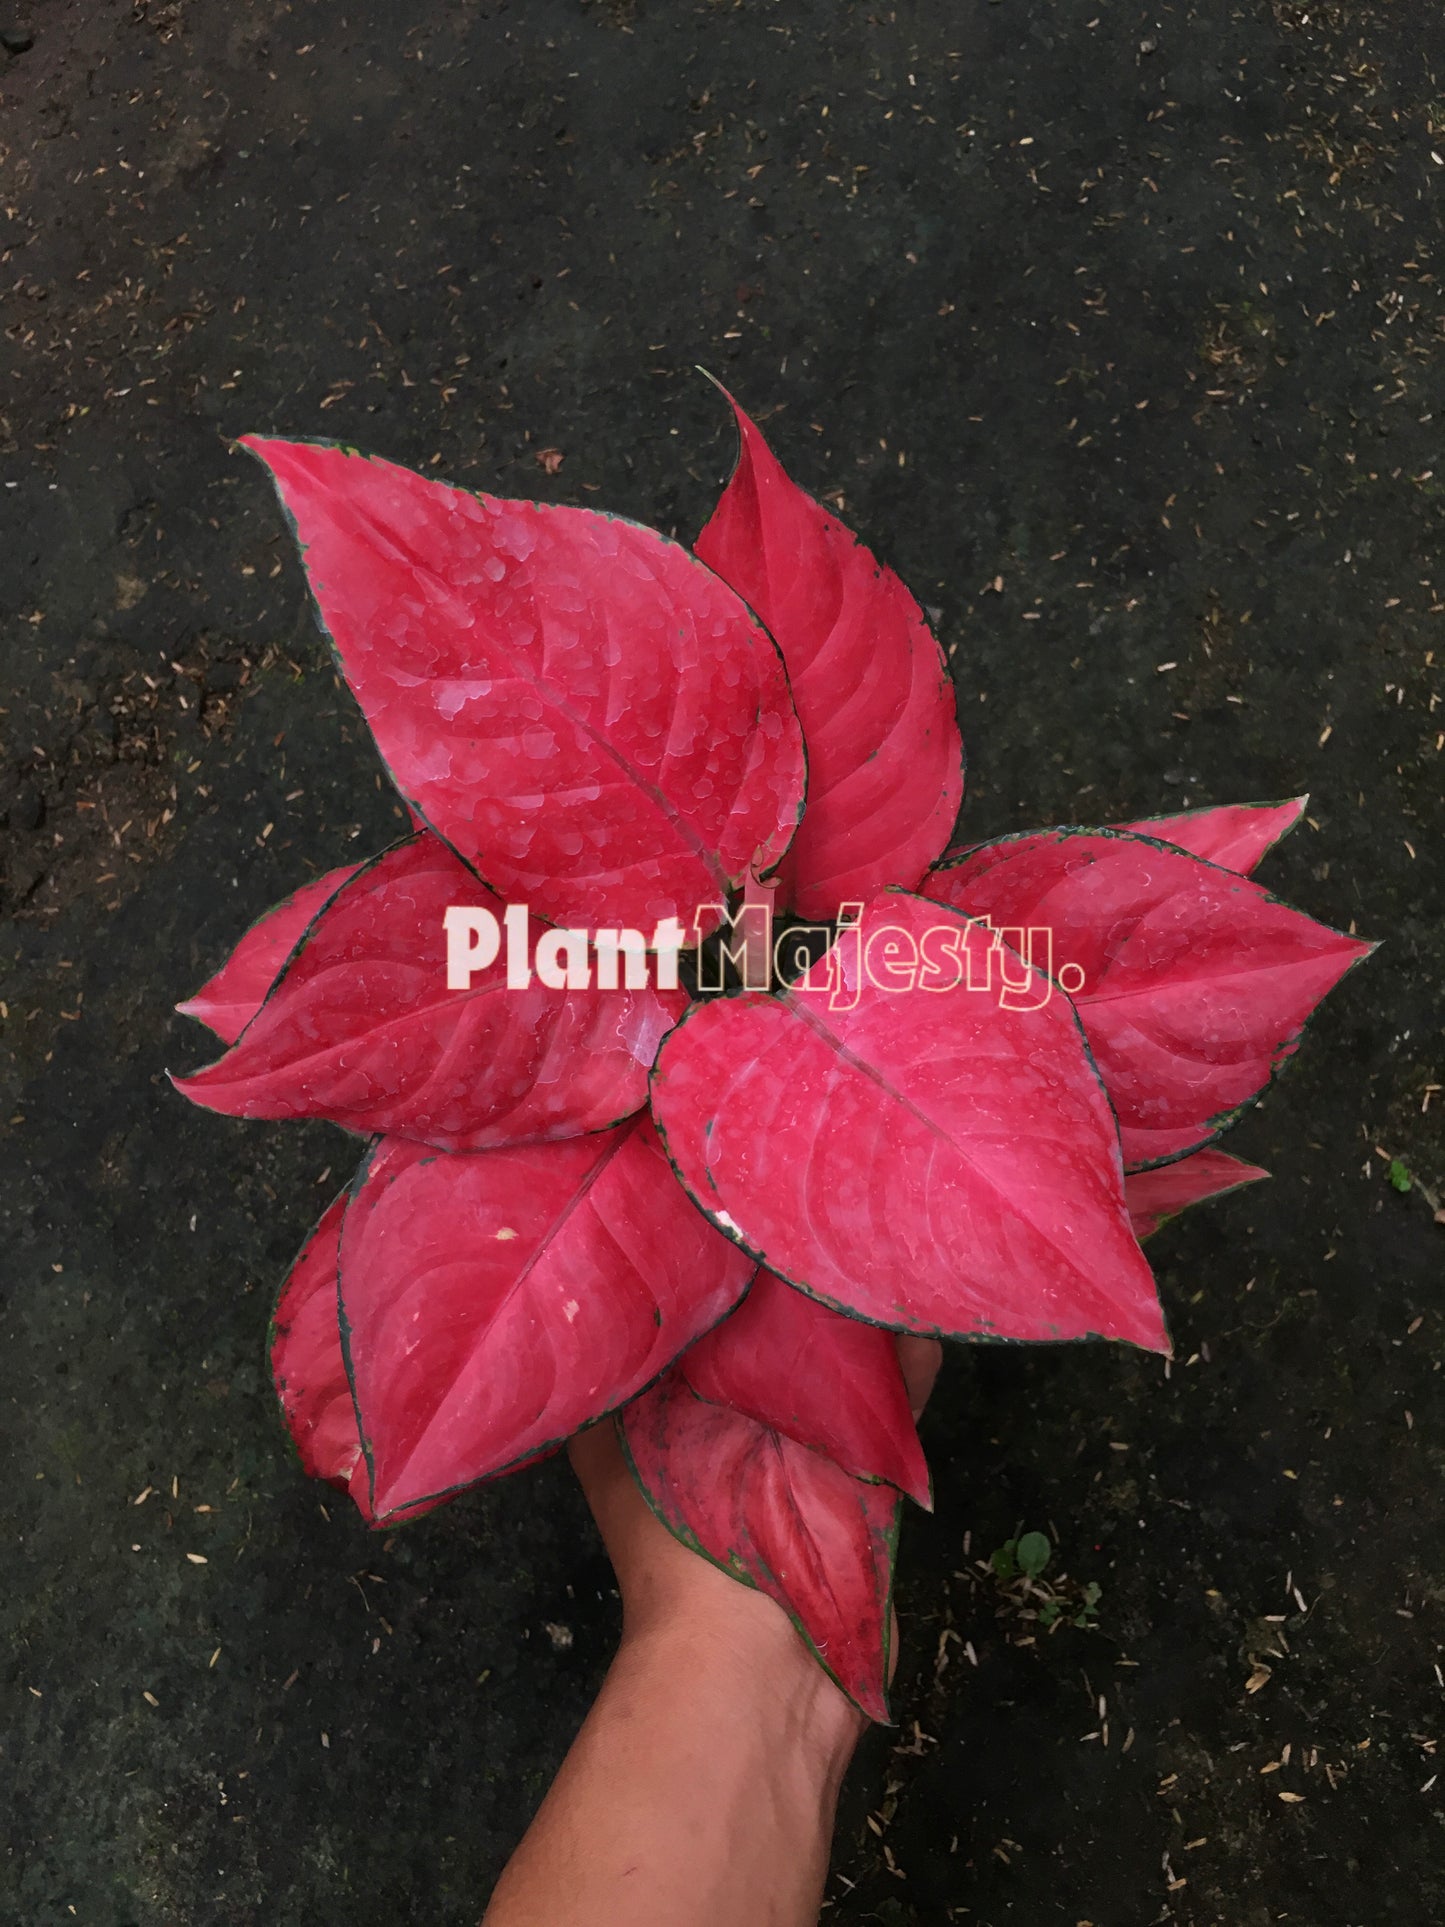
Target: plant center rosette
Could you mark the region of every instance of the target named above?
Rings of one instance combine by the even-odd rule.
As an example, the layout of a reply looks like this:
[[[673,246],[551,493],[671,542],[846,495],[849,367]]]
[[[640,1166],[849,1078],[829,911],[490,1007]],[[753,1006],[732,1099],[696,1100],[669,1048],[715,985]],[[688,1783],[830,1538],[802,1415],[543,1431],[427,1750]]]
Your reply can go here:
[[[1140,1240],[1182,1206],[1265,1176],[1212,1147],[1297,1046],[1307,1013],[1369,947],[1277,902],[1249,874],[1304,802],[1215,808],[1111,827],[1058,827],[947,851],[964,787],[954,694],[937,642],[901,581],[792,482],[742,411],[740,462],[694,551],[604,513],[471,494],[333,445],[250,438],[293,522],[321,621],[416,831],[372,860],[322,875],[260,921],[188,1005],[229,1048],[177,1088],[233,1117],[324,1117],[371,1140],[355,1179],[314,1227],[280,1295],[270,1343],[276,1387],[304,1470],[347,1490],[370,1522],[388,1525],[541,1457],[610,1414],[648,1503],[684,1543],[783,1604],[826,1669],[866,1713],[887,1718],[889,1606],[901,1497],[931,1498],[892,1334],[1038,1342],[1100,1337],[1166,1352],[1165,1322]],[[702,999],[666,981],[661,933],[679,926],[689,947],[747,932],[750,983],[769,905],[820,930],[811,953],[785,936],[760,986]],[[519,961],[478,941],[457,974],[448,915],[476,930],[525,927],[535,948]],[[619,934],[625,971],[600,969],[605,932]]]

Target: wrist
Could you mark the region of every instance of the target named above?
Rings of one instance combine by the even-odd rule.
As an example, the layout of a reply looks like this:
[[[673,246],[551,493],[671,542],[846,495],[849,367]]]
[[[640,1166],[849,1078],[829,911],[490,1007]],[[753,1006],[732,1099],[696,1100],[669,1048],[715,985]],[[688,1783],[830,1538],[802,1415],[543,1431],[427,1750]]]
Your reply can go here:
[[[649,1509],[623,1459],[612,1428],[597,1427],[576,1437],[568,1448],[617,1570],[624,1608],[619,1668],[706,1700],[708,1724],[731,1728],[741,1719],[807,1768],[815,1785],[834,1793],[867,1720],[825,1672],[780,1605],[683,1544]]]
[[[688,1610],[651,1615],[624,1633],[623,1652],[677,1680],[684,1680],[713,1703],[716,1717],[729,1726],[741,1725],[756,1735],[771,1757],[792,1760],[823,1791],[833,1797],[868,1721],[829,1676],[780,1606],[763,1594],[710,1568],[709,1575],[724,1590],[691,1600]]]

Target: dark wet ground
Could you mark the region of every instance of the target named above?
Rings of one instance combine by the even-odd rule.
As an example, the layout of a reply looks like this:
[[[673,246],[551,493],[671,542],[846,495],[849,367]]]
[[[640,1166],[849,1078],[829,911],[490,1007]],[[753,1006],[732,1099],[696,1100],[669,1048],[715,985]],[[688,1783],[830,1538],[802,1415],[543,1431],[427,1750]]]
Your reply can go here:
[[[1311,790],[1310,816],[1266,873],[1296,903],[1387,944],[1327,1005],[1301,1058],[1230,1143],[1276,1178],[1168,1229],[1154,1247],[1179,1353],[1173,1368],[1103,1349],[959,1354],[928,1420],[939,1506],[905,1535],[900,1731],[874,1735],[850,1786],[828,1919],[1064,1927],[1426,1927],[1443,1917],[1441,1380],[1445,1181],[1441,793],[1445,764],[1442,373],[1445,24],[1428,0],[1174,5],[527,0],[527,5],[10,0],[0,25],[34,46],[0,58],[0,412],[4,867],[0,913],[5,1269],[0,1355],[6,1641],[0,1720],[0,1920],[22,1926],[472,1922],[589,1699],[615,1631],[608,1575],[563,1469],[549,1465],[380,1539],[291,1468],[271,1408],[262,1343],[273,1287],[353,1151],[338,1132],[234,1124],[185,1107],[161,1075],[207,1055],[201,1034],[171,1013],[256,913],[308,875],[384,841],[396,815],[303,607],[301,579],[262,477],[226,440],[247,428],[332,436],[488,489],[611,507],[691,536],[731,461],[731,429],[696,360],[735,385],[802,482],[834,499],[940,615],[971,751],[970,833]],[[1099,1584],[1098,1628],[1041,1633],[975,1564],[1023,1525],[1050,1533],[1066,1599]]]

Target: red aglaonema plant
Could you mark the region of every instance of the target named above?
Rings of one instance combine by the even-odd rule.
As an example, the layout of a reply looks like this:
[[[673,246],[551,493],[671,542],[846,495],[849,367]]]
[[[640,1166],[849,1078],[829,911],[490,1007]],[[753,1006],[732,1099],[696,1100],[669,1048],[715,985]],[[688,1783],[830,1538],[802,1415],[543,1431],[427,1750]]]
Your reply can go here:
[[[1180,1207],[1266,1175],[1209,1147],[1295,1050],[1309,1010],[1369,947],[1283,905],[1247,876],[1304,802],[1206,809],[1114,827],[1044,829],[946,853],[964,786],[954,694],[938,645],[903,583],[787,475],[742,411],[740,462],[694,551],[605,513],[473,494],[330,444],[250,438],[294,523],[321,620],[416,830],[376,859],[322,875],[252,928],[188,1010],[230,1047],[177,1087],[198,1103],[235,1117],[324,1117],[372,1139],[353,1184],[321,1216],[283,1288],[271,1336],[275,1384],[303,1466],[387,1525],[543,1455],[611,1413],[643,1493],[678,1538],[783,1604],[830,1673],[867,1713],[886,1719],[890,1595],[901,1494],[928,1506],[931,1489],[891,1334],[1040,1341],[1100,1336],[1166,1352],[1166,1327],[1140,1240]],[[667,951],[696,985],[722,940],[752,986],[704,996],[668,980]],[[455,920],[471,946],[455,969]]]

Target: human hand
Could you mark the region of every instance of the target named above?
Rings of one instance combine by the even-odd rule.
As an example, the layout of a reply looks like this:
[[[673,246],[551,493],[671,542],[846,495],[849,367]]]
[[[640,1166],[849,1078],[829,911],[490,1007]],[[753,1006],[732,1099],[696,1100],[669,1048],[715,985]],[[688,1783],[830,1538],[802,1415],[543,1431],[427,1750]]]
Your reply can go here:
[[[671,1628],[687,1628],[694,1639],[716,1643],[723,1649],[830,1685],[809,1655],[782,1608],[772,1599],[729,1576],[682,1544],[652,1512],[627,1466],[613,1425],[600,1424],[575,1436],[568,1452],[616,1570],[624,1611],[624,1640],[655,1637]],[[922,1415],[942,1361],[939,1341],[900,1334],[895,1341],[914,1419]],[[890,1642],[890,1681],[897,1664],[897,1617]]]
[[[613,1425],[599,1423],[573,1439],[568,1450],[613,1562],[623,1602],[624,1636],[601,1691],[542,1807],[494,1893],[484,1927],[736,1927],[810,1927],[818,1920],[839,1788],[866,1719],[816,1662],[780,1606],[686,1548],[654,1515],[631,1476]],[[939,1365],[936,1341],[900,1338],[899,1356],[915,1417],[922,1411]]]

